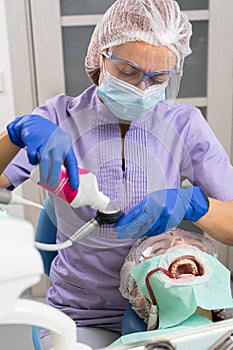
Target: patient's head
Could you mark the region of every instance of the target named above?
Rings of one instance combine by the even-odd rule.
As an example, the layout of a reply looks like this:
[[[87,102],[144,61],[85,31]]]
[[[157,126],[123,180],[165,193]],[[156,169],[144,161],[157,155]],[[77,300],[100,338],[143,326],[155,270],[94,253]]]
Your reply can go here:
[[[120,290],[122,294],[130,303],[137,314],[147,323],[151,312],[151,306],[158,304],[159,316],[167,313],[167,317],[170,318],[169,307],[166,311],[166,305],[173,301],[185,309],[181,299],[187,298],[188,289],[193,288],[194,293],[200,294],[199,290],[199,285],[204,284],[213,277],[213,262],[217,264],[218,269],[220,264],[217,260],[216,262],[217,254],[214,244],[207,238],[203,235],[178,229],[173,229],[160,235],[147,238],[143,238],[137,241],[130,251],[121,270],[121,279]],[[198,306],[194,311],[215,321],[218,320],[217,314],[221,320],[222,318],[218,311],[214,312],[208,308],[207,312]],[[204,296],[199,297],[199,303],[200,305]],[[185,311],[183,317],[187,316],[189,311]],[[192,303],[191,297],[189,300],[192,305]],[[136,271],[134,275],[131,271]],[[203,305],[208,305],[205,301]],[[182,314],[179,318],[182,319]]]

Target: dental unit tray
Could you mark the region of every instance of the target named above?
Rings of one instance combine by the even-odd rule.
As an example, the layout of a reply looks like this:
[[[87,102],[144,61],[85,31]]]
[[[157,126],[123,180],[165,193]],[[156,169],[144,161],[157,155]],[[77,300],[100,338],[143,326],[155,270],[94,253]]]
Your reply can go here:
[[[221,321],[215,323],[191,328],[184,330],[174,331],[169,333],[149,338],[146,340],[133,342],[133,343],[119,345],[98,349],[99,350],[161,350],[159,349],[168,350],[233,350],[233,319],[229,319]]]

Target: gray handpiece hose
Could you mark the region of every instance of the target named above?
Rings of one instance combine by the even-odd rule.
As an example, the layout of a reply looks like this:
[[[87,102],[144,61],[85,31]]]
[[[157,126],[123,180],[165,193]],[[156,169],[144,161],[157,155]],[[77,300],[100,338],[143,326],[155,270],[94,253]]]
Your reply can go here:
[[[6,190],[0,190],[0,203],[5,205],[12,204],[17,204],[31,206],[36,207],[40,209],[43,209],[43,206],[35,202],[28,200],[17,195],[13,192]]]
[[[60,250],[65,249],[75,244],[82,239],[88,235],[96,228],[100,225],[98,223],[94,218],[89,221],[83,226],[74,234],[68,239],[65,241],[60,243],[50,244],[43,243],[35,241],[34,244],[36,248],[41,250],[48,251],[56,251]]]

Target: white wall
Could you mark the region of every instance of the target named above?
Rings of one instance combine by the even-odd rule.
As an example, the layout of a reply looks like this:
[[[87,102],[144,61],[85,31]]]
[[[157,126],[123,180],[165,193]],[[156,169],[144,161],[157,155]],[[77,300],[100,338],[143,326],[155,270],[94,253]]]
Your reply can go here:
[[[36,93],[36,83],[35,85],[36,75],[34,69],[34,62],[32,46],[33,41],[30,30],[31,26],[30,19],[29,0],[0,0],[0,61],[1,59],[0,68],[3,72],[4,80],[4,92],[0,96],[0,130],[4,129],[8,122],[18,116],[23,115],[32,111],[38,103]],[[31,207],[13,206],[6,206],[11,215],[29,220],[36,226],[39,210]],[[26,198],[38,202],[42,200],[38,189],[32,188],[30,182],[26,182],[20,187],[15,190],[18,195],[22,195]]]
[[[8,36],[7,29],[5,8],[4,1],[0,0],[0,132],[5,129],[5,127],[10,120],[14,118],[15,113],[14,106],[14,102],[12,84],[12,78],[10,64],[10,60],[8,42]]]
[[[12,72],[11,70],[9,45],[7,25],[5,8],[5,4],[3,0],[0,0],[0,132],[5,130],[6,126],[15,116],[15,110],[13,89],[12,78]],[[1,205],[1,207],[5,207],[10,215],[15,217],[24,218],[24,210],[22,206],[18,206],[14,205],[5,206]],[[22,190],[20,186],[15,192],[19,195],[22,196]]]

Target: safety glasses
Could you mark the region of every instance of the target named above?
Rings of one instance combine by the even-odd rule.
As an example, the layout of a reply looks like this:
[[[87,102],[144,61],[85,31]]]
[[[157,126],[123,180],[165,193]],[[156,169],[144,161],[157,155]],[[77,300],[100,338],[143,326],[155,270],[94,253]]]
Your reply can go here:
[[[124,81],[132,85],[137,86],[144,82],[147,88],[154,85],[158,85],[168,81],[171,76],[178,76],[182,73],[176,67],[172,70],[160,70],[152,72],[145,72],[140,66],[135,63],[125,59],[120,58],[113,54],[110,50],[107,50],[101,53],[103,56],[111,60],[112,64],[112,73],[115,77]]]

